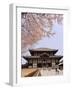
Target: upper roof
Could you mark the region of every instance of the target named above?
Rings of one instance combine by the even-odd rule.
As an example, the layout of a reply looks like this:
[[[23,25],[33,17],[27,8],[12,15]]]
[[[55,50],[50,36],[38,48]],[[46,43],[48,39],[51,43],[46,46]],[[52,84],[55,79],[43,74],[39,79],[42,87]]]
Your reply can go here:
[[[46,48],[34,48],[36,49],[31,49],[28,51],[58,51],[58,49],[54,49]]]
[[[54,55],[58,50],[59,49],[55,49],[45,48],[36,48],[34,49],[29,49],[31,55],[33,56],[35,52],[39,52],[40,54],[40,52],[43,53],[41,52],[45,53],[43,52],[49,53],[53,52]]]

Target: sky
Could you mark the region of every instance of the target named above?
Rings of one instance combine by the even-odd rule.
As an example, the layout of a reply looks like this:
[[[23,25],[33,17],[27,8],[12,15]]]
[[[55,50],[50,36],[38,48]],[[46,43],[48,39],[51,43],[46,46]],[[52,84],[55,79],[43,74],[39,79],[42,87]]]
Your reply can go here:
[[[63,53],[63,26],[57,23],[56,23],[53,25],[52,32],[56,33],[54,34],[56,35],[49,37],[45,36],[47,37],[42,37],[42,39],[37,42],[34,46],[34,48],[40,48],[44,47],[42,48],[46,47],[45,48],[58,49],[59,50],[57,54],[62,55]]]

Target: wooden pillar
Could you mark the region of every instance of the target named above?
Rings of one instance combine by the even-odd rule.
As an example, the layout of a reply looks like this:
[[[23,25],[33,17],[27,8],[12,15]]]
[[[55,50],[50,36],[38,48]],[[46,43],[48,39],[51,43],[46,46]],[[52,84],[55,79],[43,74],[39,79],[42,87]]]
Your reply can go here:
[[[46,65],[48,69],[48,57],[46,60]]]
[[[37,59],[34,59],[33,64],[33,68],[37,68]]]
[[[29,67],[29,59],[28,61],[28,69]]]
[[[33,67],[33,58],[32,60],[32,69]]]
[[[57,69],[59,69],[59,65],[58,64],[59,62],[56,58],[55,64]]]
[[[41,63],[42,65],[42,69],[43,67],[43,59],[41,57],[42,61]]]
[[[48,62],[49,58],[47,58],[47,69],[48,67]]]
[[[28,59],[28,68],[30,68],[30,61]]]
[[[56,60],[52,59],[52,69],[55,69],[55,61]]]
[[[37,67],[38,65],[38,57],[37,59]]]

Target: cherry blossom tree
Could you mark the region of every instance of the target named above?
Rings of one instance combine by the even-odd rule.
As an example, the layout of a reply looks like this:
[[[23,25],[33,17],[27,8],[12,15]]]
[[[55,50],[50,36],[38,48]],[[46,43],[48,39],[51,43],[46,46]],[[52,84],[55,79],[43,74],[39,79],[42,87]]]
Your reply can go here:
[[[62,24],[63,20],[63,14],[52,14],[48,13],[50,14],[46,13],[21,13],[21,51],[24,52],[31,46],[39,40],[44,36],[46,36],[50,37],[54,35],[56,33],[52,31],[53,24],[56,22],[56,23],[61,24]]]

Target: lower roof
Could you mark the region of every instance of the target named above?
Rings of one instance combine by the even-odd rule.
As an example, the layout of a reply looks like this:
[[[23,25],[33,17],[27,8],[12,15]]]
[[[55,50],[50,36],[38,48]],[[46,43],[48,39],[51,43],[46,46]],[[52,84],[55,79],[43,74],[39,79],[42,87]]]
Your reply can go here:
[[[27,60],[32,59],[36,59],[37,58],[38,59],[43,58],[56,59],[60,60],[63,56],[58,55],[54,55],[54,56],[43,57],[37,56],[23,56],[23,58],[25,58]]]

